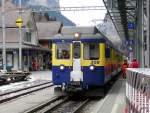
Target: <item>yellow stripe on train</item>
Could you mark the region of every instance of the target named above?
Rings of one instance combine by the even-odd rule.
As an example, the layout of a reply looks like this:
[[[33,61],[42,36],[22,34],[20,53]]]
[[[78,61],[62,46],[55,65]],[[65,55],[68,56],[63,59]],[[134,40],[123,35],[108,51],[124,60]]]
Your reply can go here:
[[[92,65],[97,66],[105,66],[106,62],[105,53],[105,43],[101,43],[99,44],[100,50],[99,48],[100,52],[99,50],[99,56],[100,56],[98,60],[84,60],[83,53],[84,53],[83,50],[83,43],[81,46],[81,66],[88,66]]]
[[[83,49],[83,44],[81,44],[81,66],[88,66],[92,65],[97,66],[105,66],[106,62],[105,53],[105,43],[100,43],[99,46],[100,47],[99,52],[99,56],[100,56],[98,60],[85,60],[84,57],[83,52],[84,54]],[[65,66],[71,66],[73,65],[72,50],[72,45],[71,43],[70,50],[70,59],[57,59],[56,56],[56,51],[57,47],[56,49],[56,44],[52,44],[52,65],[55,66],[59,66],[63,64]]]

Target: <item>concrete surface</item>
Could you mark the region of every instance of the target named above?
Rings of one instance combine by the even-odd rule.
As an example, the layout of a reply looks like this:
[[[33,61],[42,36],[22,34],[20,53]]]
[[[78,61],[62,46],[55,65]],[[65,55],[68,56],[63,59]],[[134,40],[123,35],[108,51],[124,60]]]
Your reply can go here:
[[[55,95],[53,89],[54,88],[46,88],[48,89],[40,90],[42,91],[31,93],[33,94],[26,95],[22,97],[20,97],[7,103],[4,103],[0,105],[0,113],[22,113],[40,104],[53,98],[54,96],[55,98]]]
[[[126,87],[125,84],[125,80],[119,79],[113,86],[107,95],[98,103],[97,107],[97,111],[94,112],[97,113],[95,112],[99,113],[124,113],[125,103],[126,105],[125,94]]]
[[[125,103],[125,80],[123,80],[120,78],[112,87],[108,93],[104,98],[99,101],[92,112],[93,113],[124,113]],[[15,100],[15,101],[13,100],[8,103],[1,104],[0,107],[0,113],[22,113],[22,112],[27,110],[35,106],[40,104],[41,103],[46,101],[56,96],[54,93],[53,88],[49,88],[39,92],[36,92],[32,94],[24,96],[23,98],[21,97]],[[52,80],[51,71],[35,71],[37,72],[32,72],[31,79],[28,81],[44,80]],[[10,86],[4,86],[0,87],[0,91],[3,90],[10,90],[7,88],[12,88],[16,85],[20,85],[24,83],[25,82],[22,82],[18,83],[10,84]]]

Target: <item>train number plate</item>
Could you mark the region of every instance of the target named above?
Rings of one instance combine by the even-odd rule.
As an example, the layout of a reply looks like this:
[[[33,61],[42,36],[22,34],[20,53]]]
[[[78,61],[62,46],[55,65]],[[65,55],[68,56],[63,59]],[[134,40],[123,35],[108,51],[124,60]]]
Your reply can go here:
[[[100,63],[100,61],[93,61],[92,60],[91,65],[95,65]]]

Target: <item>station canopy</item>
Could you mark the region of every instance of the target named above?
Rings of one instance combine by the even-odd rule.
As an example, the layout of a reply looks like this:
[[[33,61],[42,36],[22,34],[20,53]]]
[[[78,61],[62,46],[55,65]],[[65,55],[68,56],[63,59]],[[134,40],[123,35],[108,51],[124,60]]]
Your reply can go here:
[[[120,37],[123,37],[122,40],[128,40],[131,36],[132,38],[134,37],[134,33],[136,22],[136,14],[137,4],[137,0],[103,0],[109,14],[110,18],[111,18]]]

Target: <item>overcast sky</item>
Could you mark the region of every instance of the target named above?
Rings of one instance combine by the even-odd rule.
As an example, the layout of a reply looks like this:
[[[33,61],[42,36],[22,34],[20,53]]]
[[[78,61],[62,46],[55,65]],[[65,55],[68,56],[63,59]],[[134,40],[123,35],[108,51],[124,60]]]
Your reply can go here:
[[[71,20],[77,25],[81,26],[85,26],[94,25],[99,23],[102,22],[98,20],[104,19],[104,18],[106,11],[107,10],[91,10],[89,11],[71,11],[65,12],[67,11],[62,11],[63,16],[64,15]],[[103,1],[104,0],[60,0],[60,6],[63,7],[70,7],[77,6],[75,7],[86,6],[104,6]],[[96,20],[95,19],[99,21],[94,21],[92,20]]]
[[[104,18],[106,11],[107,10],[91,10],[87,11],[62,11],[61,13],[76,24],[77,25],[82,26],[86,26],[93,25],[97,24],[103,21],[99,21],[103,19],[104,19]],[[60,7],[73,7],[90,6],[104,6],[103,1],[104,0],[30,0],[30,4],[35,5],[42,5],[48,7],[53,7],[51,6],[58,7],[57,5],[60,5]],[[98,21],[94,21],[94,20],[98,20]]]

